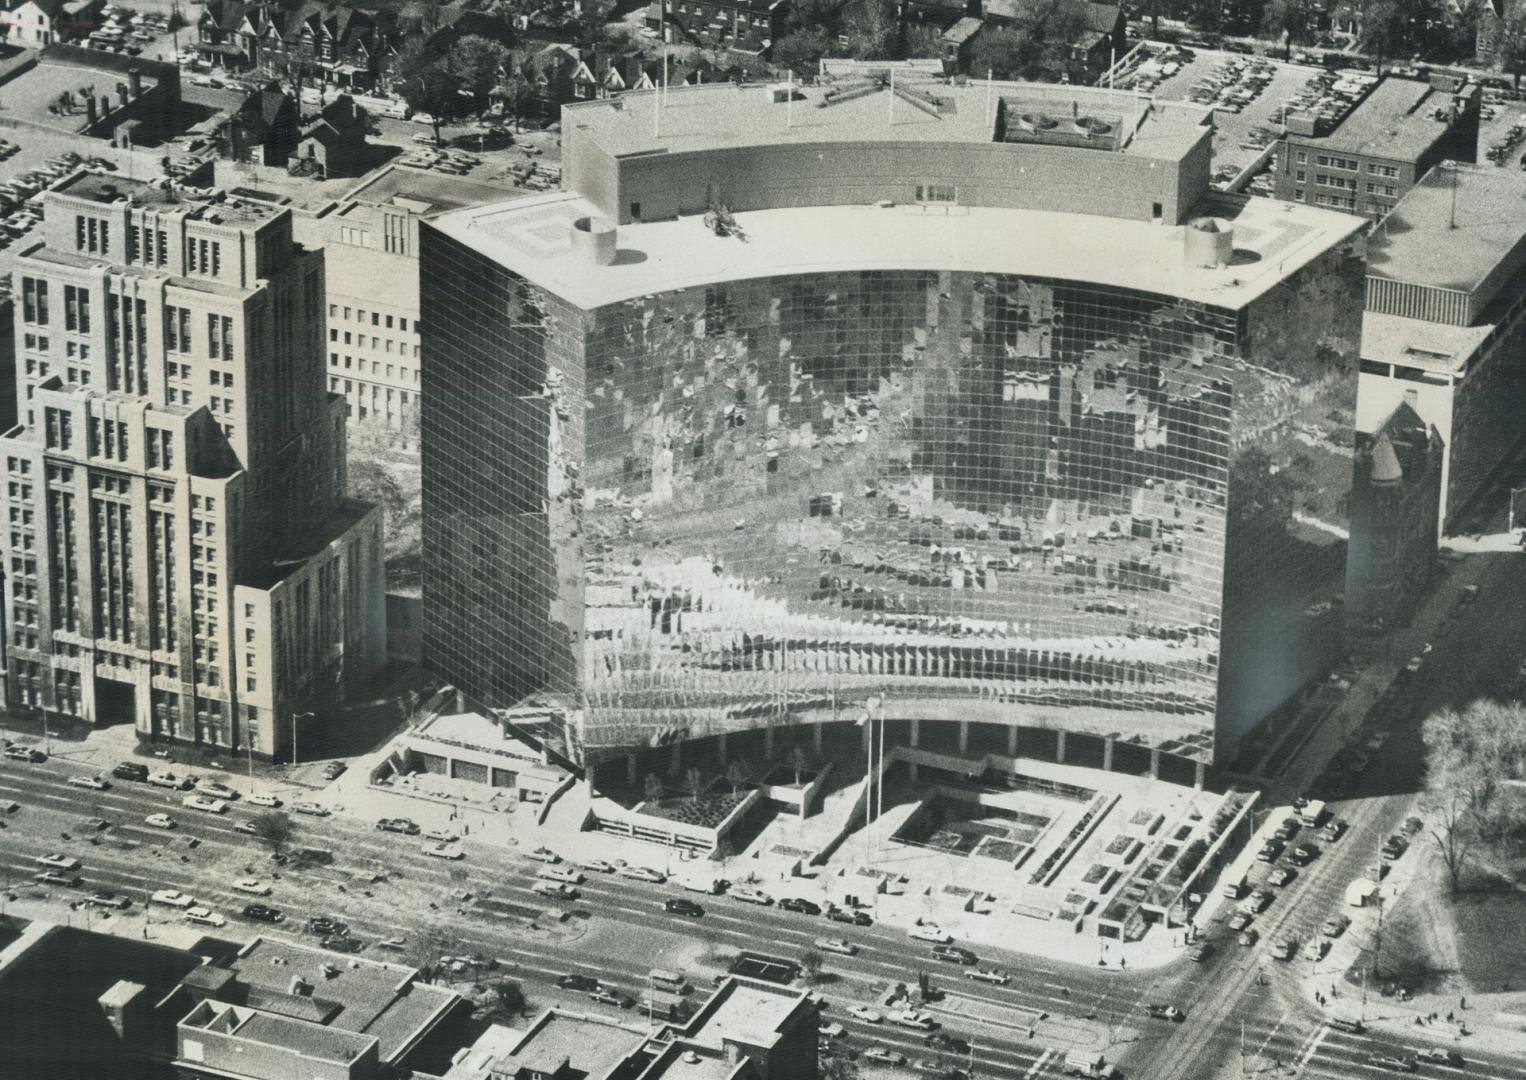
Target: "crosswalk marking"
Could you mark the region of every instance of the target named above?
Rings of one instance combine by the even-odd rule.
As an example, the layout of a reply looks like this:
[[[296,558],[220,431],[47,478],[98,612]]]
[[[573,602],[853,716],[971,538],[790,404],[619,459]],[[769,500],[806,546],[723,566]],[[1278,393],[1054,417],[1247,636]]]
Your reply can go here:
[[[1051,1058],[1055,1055],[1055,1051],[1051,1049],[1046,1049],[1025,1074],[1025,1080],[1030,1080],[1041,1072]]]
[[[1310,1040],[1307,1047],[1299,1058],[1296,1068],[1300,1070],[1304,1069],[1317,1052],[1320,1046],[1331,1030],[1329,1024],[1322,1024]]]

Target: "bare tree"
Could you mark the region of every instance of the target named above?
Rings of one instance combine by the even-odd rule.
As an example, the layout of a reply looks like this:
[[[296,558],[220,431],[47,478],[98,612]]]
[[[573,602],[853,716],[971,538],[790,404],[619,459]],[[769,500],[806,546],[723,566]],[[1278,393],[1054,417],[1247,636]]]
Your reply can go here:
[[[794,782],[797,787],[801,785],[803,775],[808,769],[808,758],[804,748],[797,744],[791,748],[791,765],[795,778]]]
[[[684,772],[684,787],[689,791],[692,800],[697,802],[703,790],[703,774],[699,768],[691,766]]]
[[[741,760],[733,760],[727,765],[726,778],[732,789],[732,793],[736,794],[741,786],[748,782],[747,769]]]
[[[1503,793],[1507,783],[1526,774],[1526,705],[1477,699],[1460,710],[1445,708],[1424,719],[1421,736],[1426,748],[1425,807],[1432,821],[1428,832],[1446,866],[1453,891],[1461,887],[1470,856],[1480,847],[1490,846],[1516,831],[1515,815]]]
[[[294,821],[284,811],[272,810],[255,815],[250,821],[252,833],[258,840],[268,846],[274,855],[280,855],[283,847],[288,845],[294,840],[297,830]]]
[[[644,785],[644,793],[646,801],[653,802],[660,800],[664,790],[662,782],[656,774],[649,773],[646,777]]]

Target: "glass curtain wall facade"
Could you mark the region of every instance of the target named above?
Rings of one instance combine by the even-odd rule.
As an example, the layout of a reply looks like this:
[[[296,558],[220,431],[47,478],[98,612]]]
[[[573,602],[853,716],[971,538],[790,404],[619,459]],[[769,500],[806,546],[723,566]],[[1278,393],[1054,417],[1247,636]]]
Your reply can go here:
[[[421,275],[426,338],[423,399],[426,662],[490,705],[548,692],[572,704],[567,750],[589,763],[625,750],[781,723],[859,719],[872,701],[890,718],[1032,726],[1117,735],[1203,762],[1304,681],[1339,639],[1329,613],[1343,576],[1361,264],[1332,251],[1242,312],[1104,285],[972,272],[875,271],[802,274],[698,286],[580,311],[425,225]],[[1220,670],[1237,653],[1245,673]],[[1279,328],[1291,311],[1302,328]]]

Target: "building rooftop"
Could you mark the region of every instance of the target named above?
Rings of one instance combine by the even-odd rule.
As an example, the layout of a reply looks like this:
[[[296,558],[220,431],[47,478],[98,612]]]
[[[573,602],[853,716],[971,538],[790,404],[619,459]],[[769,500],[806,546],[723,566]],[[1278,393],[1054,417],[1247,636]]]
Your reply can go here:
[[[782,1027],[799,1009],[809,1007],[807,991],[752,984],[731,979],[723,984],[683,1030],[683,1039],[694,1046],[722,1052],[728,1039],[756,1046],[769,1047],[778,1037]]]
[[[456,1001],[455,993],[418,983],[415,968],[349,957],[279,939],[257,937],[222,965],[235,972],[243,983],[262,992],[258,1008],[292,1015],[296,1011],[277,1007],[277,997],[293,998],[293,1003],[319,1001],[328,1026],[340,1031],[372,1036],[378,1041],[381,1060],[390,1061],[408,1049],[442,1012]],[[311,996],[290,994],[294,977],[301,977],[311,989]]]
[[[1375,229],[1368,242],[1368,275],[1471,293],[1508,260],[1520,260],[1526,253],[1526,172],[1513,168],[1448,164],[1433,169],[1403,196],[1389,216]]]
[[[208,1008],[196,1010],[181,1022],[182,1030],[192,1028],[214,1029],[248,1042],[296,1052],[313,1060],[348,1063],[374,1046],[377,1040],[373,1037],[261,1010],[258,1006],[249,1008],[208,1001]]]
[[[728,1061],[724,1055],[703,1053],[693,1049],[689,1045],[671,1044],[640,1076],[640,1080],[729,1080],[751,1068],[746,1060]]]
[[[890,65],[865,65],[865,72],[808,86],[795,84],[793,104],[787,104],[786,84],[705,84],[626,94],[613,98],[563,106],[563,129],[615,156],[659,151],[684,152],[740,147],[856,141],[982,143],[996,142],[996,101],[1017,99],[1051,115],[1106,115],[1125,119],[1121,152],[1175,162],[1189,152],[1208,130],[1210,111],[1192,104],[1154,100],[1127,92],[1075,86],[974,81],[961,85]],[[938,110],[921,107],[907,94],[940,101]],[[890,91],[888,72],[896,71],[896,94]]]
[[[1361,359],[1418,369],[1438,374],[1459,375],[1464,373],[1473,354],[1495,328],[1493,324],[1459,326],[1368,311],[1364,313],[1361,352]]]
[[[642,1042],[643,1032],[603,1018],[548,1010],[539,1017],[513,1046],[509,1054],[499,1057],[497,1071],[513,1076],[523,1070],[549,1075],[559,1075],[564,1064],[569,1064],[577,1073],[591,1077],[602,1077],[631,1054]]]
[[[1178,296],[1233,309],[1250,302],[1323,252],[1366,226],[1363,218],[1274,200],[1213,195],[1196,209],[1232,224],[1236,257],[1226,268],[1208,269],[1186,265],[1183,227],[1046,211],[959,207],[934,213],[917,206],[824,206],[751,211],[734,215],[747,240],[717,237],[695,216],[619,227],[619,254],[611,265],[593,265],[571,253],[572,222],[597,213],[589,202],[571,193],[554,193],[443,215],[430,225],[585,309],[697,284],[808,272],[911,269],[992,272],[1080,280]]]
[[[1389,76],[1380,81],[1366,97],[1350,110],[1334,129],[1324,136],[1292,136],[1301,142],[1317,144],[1321,148],[1393,159],[1416,159],[1445,133],[1453,94],[1448,90],[1433,88],[1429,82]],[[1443,118],[1435,118],[1439,108]]]

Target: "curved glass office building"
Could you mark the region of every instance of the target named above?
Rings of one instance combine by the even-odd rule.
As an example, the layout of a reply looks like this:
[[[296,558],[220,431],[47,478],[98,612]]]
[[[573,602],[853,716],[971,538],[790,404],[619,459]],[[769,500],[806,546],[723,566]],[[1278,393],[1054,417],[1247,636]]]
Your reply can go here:
[[[566,708],[568,751],[589,764],[640,749],[788,724],[859,721],[868,710],[922,738],[1016,753],[1020,730],[1097,736],[1208,765],[1333,660],[1339,648],[1362,274],[1356,217],[1208,193],[1207,123],[1197,110],[1070,88],[877,85],[873,78],[809,89],[699,88],[571,106],[564,116],[568,191],[447,215],[423,230],[425,662],[483,705],[553,698]]]

